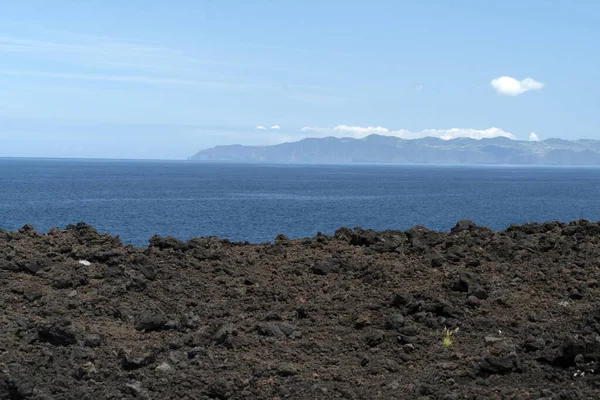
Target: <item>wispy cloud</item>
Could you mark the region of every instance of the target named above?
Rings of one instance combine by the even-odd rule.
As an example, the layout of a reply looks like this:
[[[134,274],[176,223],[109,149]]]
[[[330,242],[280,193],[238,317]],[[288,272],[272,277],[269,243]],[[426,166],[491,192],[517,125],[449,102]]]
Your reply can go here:
[[[282,128],[278,125],[274,125],[269,128],[272,130],[279,130]]]
[[[108,58],[131,59],[137,57],[148,57],[159,58],[176,56],[177,52],[166,47],[118,40],[98,39],[91,41],[89,39],[82,41],[77,35],[73,35],[73,42],[69,43],[54,41],[18,38],[9,36],[0,36],[0,51],[7,52],[32,53],[51,55],[55,57],[69,57],[87,55],[96,58],[103,57]]]
[[[259,125],[254,129],[259,130],[267,130],[267,128],[261,125]]]
[[[328,55],[336,57],[351,57],[352,55],[351,53],[314,48],[303,48],[285,47],[280,47],[274,46],[280,50],[285,50],[292,51],[300,53],[309,54],[315,54]]]
[[[425,88],[425,86],[423,84],[419,83],[414,85],[413,84],[412,89],[416,92],[422,92]]]
[[[237,83],[210,81],[203,81],[184,79],[142,76],[124,75],[108,75],[77,73],[61,73],[44,71],[16,70],[0,69],[0,75],[21,77],[44,78],[97,81],[121,82],[154,85],[170,85],[204,87],[237,88],[260,87],[259,85],[253,85]]]
[[[506,76],[501,76],[490,81],[490,85],[496,90],[498,94],[512,96],[516,96],[524,93],[529,91],[540,90],[544,88],[544,84],[535,80],[531,78],[526,78],[520,81],[514,78]]]
[[[321,93],[316,90],[311,90],[307,87],[307,91],[292,93],[289,98],[296,101],[317,106],[332,107],[338,107],[346,105],[350,103],[365,103],[364,99],[356,97],[343,96]],[[326,88],[322,88],[322,92],[326,90]]]
[[[529,135],[529,141],[540,141],[540,139],[539,138],[535,132],[531,132]]]
[[[21,70],[4,71],[4,75],[40,77],[59,79],[81,79],[136,83],[202,86],[237,87],[242,86],[303,93],[326,90],[326,88],[307,84],[299,85],[292,82],[279,82],[275,79],[258,81],[245,81],[249,83],[221,82],[229,75],[231,81],[241,76],[237,70],[254,70],[299,72],[289,68],[270,64],[254,65],[224,60],[199,58],[195,53],[165,46],[156,43],[112,38],[66,32],[49,31],[43,39],[32,37],[20,37],[0,35],[0,57],[5,54],[18,60],[24,60],[29,67],[25,67]],[[53,61],[55,67],[53,71],[36,71],[30,60],[35,57],[35,67],[42,62]],[[200,65],[214,68],[199,70]],[[205,79],[208,75],[219,79]]]
[[[153,43],[111,38],[100,36],[62,32],[61,36],[64,40],[44,40],[6,36],[0,36],[0,52],[7,52],[37,54],[76,63],[80,65],[93,65],[101,67],[109,66],[116,67],[142,69],[154,69],[175,68],[192,70],[199,65],[203,65],[241,69],[252,69],[276,71],[289,71],[302,72],[296,69],[284,66],[252,64],[213,59],[199,58],[185,51]]]
[[[405,139],[414,139],[428,137],[436,137],[446,140],[463,137],[467,138],[478,139],[498,137],[505,137],[516,140],[516,137],[511,133],[495,127],[484,129],[458,128],[442,129],[430,129],[419,131],[412,131],[403,129],[397,130],[392,130],[380,126],[372,127],[367,127],[344,125],[339,125],[332,128],[310,127],[305,127],[300,130],[303,132],[311,132],[317,135],[313,136],[347,136],[357,138],[361,138],[373,134],[393,136]]]

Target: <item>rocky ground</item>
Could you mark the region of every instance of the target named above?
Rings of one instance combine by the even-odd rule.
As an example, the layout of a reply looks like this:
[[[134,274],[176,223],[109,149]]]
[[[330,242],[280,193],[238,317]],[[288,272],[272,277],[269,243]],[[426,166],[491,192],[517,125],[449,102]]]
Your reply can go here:
[[[118,238],[98,234],[91,226],[80,224],[41,235],[28,225],[17,232],[0,231],[0,399],[447,399],[594,399],[600,398],[600,224],[582,221],[515,226],[498,233],[462,220],[449,234],[416,227],[406,232],[339,229],[335,235],[293,240],[280,236],[272,243],[253,245],[212,238],[197,238],[184,243],[173,238],[152,237],[149,248],[123,247]],[[443,343],[445,327],[455,334]]]

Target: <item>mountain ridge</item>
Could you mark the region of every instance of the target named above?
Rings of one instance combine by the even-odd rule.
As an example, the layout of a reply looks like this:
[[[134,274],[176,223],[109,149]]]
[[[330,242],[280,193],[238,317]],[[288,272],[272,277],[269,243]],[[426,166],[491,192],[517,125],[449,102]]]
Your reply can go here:
[[[404,139],[393,136],[374,134],[359,139],[344,137],[305,138],[295,142],[287,142],[275,145],[252,146],[234,145],[224,145],[202,150],[189,158],[193,161],[264,162],[275,163],[304,163],[315,164],[338,163],[382,163],[415,164],[466,164],[517,165],[600,165],[600,141],[589,139],[569,140],[552,138],[541,141],[523,141],[500,137],[478,139],[468,138],[458,138],[447,140],[435,137],[428,137],[417,139]]]

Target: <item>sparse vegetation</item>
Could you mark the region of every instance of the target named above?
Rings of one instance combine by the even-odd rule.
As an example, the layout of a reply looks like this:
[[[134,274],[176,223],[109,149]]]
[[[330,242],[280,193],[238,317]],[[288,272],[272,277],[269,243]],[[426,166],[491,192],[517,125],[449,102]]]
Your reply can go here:
[[[453,338],[455,334],[459,331],[458,327],[453,330],[451,330],[446,327],[444,329],[444,336],[442,340],[442,344],[446,347],[450,346],[453,342]]]

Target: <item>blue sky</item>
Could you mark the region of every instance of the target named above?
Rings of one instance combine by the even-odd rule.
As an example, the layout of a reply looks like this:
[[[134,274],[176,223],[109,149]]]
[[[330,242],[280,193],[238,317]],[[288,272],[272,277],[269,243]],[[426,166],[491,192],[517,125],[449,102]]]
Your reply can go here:
[[[160,1],[21,1],[3,3],[0,24],[0,156],[155,158],[186,158],[198,150],[220,144],[273,144],[309,136],[363,136],[374,132],[409,138],[432,135],[447,138],[459,136],[480,137],[502,135],[528,141],[533,131],[540,138],[600,138],[600,1],[346,1],[186,0]]]

